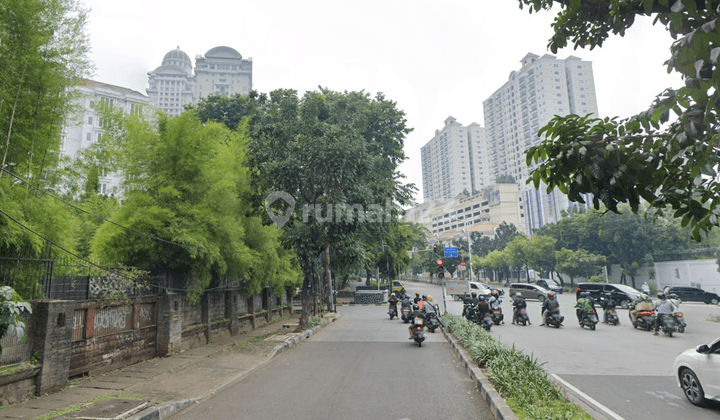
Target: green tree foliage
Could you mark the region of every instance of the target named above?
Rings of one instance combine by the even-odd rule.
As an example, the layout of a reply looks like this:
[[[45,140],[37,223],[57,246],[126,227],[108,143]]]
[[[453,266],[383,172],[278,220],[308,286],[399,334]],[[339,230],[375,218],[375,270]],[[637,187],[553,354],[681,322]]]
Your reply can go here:
[[[54,166],[59,148],[60,131],[70,105],[69,88],[75,85],[90,72],[91,66],[87,58],[89,43],[83,31],[88,11],[76,0],[6,0],[0,6],[0,98],[0,164],[12,168],[13,172],[41,181],[46,178],[40,175],[50,166]]]
[[[510,266],[512,266],[517,274],[517,281],[520,282],[520,274],[524,269],[526,272],[526,277],[529,281],[529,275],[528,270],[530,261],[529,252],[530,243],[526,236],[521,235],[515,237],[512,242],[508,243],[503,252],[507,255]]]
[[[606,262],[606,258],[601,255],[596,255],[582,249],[574,251],[563,248],[555,253],[556,262],[556,272],[563,274],[567,274],[570,278],[572,287],[575,278],[581,277],[588,278],[598,274]]]
[[[555,255],[555,249],[556,239],[548,236],[534,235],[530,239],[527,251],[527,258],[529,267],[534,270],[541,273],[551,273],[555,271],[556,262]]]
[[[517,229],[514,224],[503,221],[495,230],[495,236],[493,240],[493,248],[496,250],[502,250],[511,242],[517,237],[522,235]]]
[[[381,94],[372,99],[366,92],[349,92],[341,93],[322,89],[307,93],[301,98],[293,90],[280,90],[256,98],[256,116],[250,118],[251,133],[250,162],[259,196],[267,197],[274,193],[289,194],[294,206],[284,200],[267,201],[269,211],[275,214],[286,214],[291,217],[283,226],[286,242],[296,251],[304,274],[303,293],[303,309],[299,328],[307,327],[312,296],[319,292],[322,253],[348,243],[360,244],[377,231],[389,232],[392,219],[397,216],[392,204],[405,205],[409,203],[414,186],[403,184],[396,167],[406,158],[403,151],[404,136],[409,132],[403,112]],[[353,257],[363,260],[362,252],[369,253],[371,249],[360,250],[354,246]],[[353,206],[349,218],[345,206]]]
[[[19,341],[25,338],[25,323],[22,317],[23,312],[32,313],[32,309],[29,303],[25,302],[20,295],[15,292],[11,287],[3,286],[0,289],[0,339],[15,333]],[[2,353],[2,348],[0,345],[0,353]]]
[[[691,226],[694,239],[700,241],[702,232],[717,226],[720,212],[720,185],[717,170],[720,162],[717,129],[720,119],[720,71],[717,63],[720,52],[720,34],[717,24],[720,13],[719,0],[637,0],[621,1],[589,0],[519,0],[520,7],[528,7],[532,13],[559,6],[559,11],[553,25],[554,33],[548,44],[552,53],[572,43],[575,48],[600,47],[611,34],[623,36],[638,16],[654,16],[655,22],[664,25],[675,41],[669,47],[668,71],[679,73],[685,81],[684,87],[662,91],[646,111],[626,119],[610,118],[601,119],[575,115],[554,118],[538,133],[547,140],[527,150],[527,163],[540,162],[529,179],[538,187],[542,181],[551,190],[557,187],[573,201],[583,202],[582,194],[591,193],[595,209],[602,204],[611,211],[618,211],[619,203],[628,202],[633,212],[639,212],[642,199],[661,212],[670,210],[673,217],[681,218],[683,226]]]
[[[124,117],[118,128],[111,130],[116,148],[123,151],[117,158],[126,178],[126,192],[122,207],[113,219],[116,224],[105,223],[98,230],[92,244],[92,253],[105,260],[151,268],[166,267],[184,276],[192,299],[197,300],[213,280],[232,282],[239,281],[247,292],[258,292],[269,282],[279,292],[297,280],[298,272],[293,265],[293,256],[279,244],[280,231],[274,226],[264,226],[260,217],[252,216],[249,201],[242,198],[251,194],[250,179],[246,163],[247,137],[242,131],[232,131],[218,123],[201,124],[191,110],[178,117],[170,118],[161,115],[155,124],[136,116]],[[118,225],[153,236],[148,237],[122,228]]]

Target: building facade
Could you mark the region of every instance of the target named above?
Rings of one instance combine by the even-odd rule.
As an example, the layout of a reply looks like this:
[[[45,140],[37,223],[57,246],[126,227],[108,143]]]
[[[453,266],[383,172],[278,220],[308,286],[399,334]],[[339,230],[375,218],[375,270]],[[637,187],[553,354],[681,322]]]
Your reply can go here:
[[[180,115],[184,110],[185,105],[197,103],[201,99],[213,94],[220,94],[226,96],[237,94],[248,94],[252,88],[252,59],[243,59],[242,55],[231,47],[220,46],[211,49],[204,55],[197,55],[194,69],[190,58],[186,53],[178,48],[167,53],[163,59],[161,66],[148,73],[148,83],[147,94],[155,108],[171,116]]]
[[[141,93],[130,89],[90,80],[85,80],[79,85],[74,88],[80,93],[74,101],[73,107],[74,111],[68,118],[61,135],[60,156],[73,159],[77,157],[80,151],[89,147],[101,140],[105,132],[99,112],[98,105],[102,103],[122,110],[127,114],[149,113],[152,107],[149,98]],[[102,194],[110,194],[121,195],[121,174],[100,170],[98,192]]]
[[[504,222],[515,225],[520,231],[524,231],[524,212],[520,188],[516,183],[503,183],[484,188],[482,192],[472,195],[460,194],[450,200],[440,201],[427,201],[416,207],[406,210],[404,220],[409,222],[421,224],[429,231],[431,241],[437,240],[448,242],[460,235],[464,236],[462,229],[465,229],[465,235],[469,232],[477,232],[484,236],[494,237],[495,228]]]
[[[573,56],[561,59],[548,54],[541,56],[529,53],[521,61],[521,70],[511,72],[507,82],[487,99],[483,103],[489,158],[489,171],[491,178],[495,179],[499,176],[512,176],[522,188],[526,228],[528,234],[547,223],[553,223],[560,219],[562,211],[579,204],[569,202],[566,196],[558,191],[546,192],[546,188],[536,189],[526,182],[530,173],[537,165],[527,165],[525,151],[544,140],[537,135],[539,130],[556,115],[561,116],[572,114],[584,116],[588,114],[599,116],[595,89],[592,63]]]
[[[486,174],[487,162],[487,146],[484,128],[475,123],[465,126],[456,121],[455,117],[449,116],[444,123],[444,127],[440,130],[436,130],[435,135],[421,150],[424,201],[444,201],[463,193],[471,196],[491,184]]]

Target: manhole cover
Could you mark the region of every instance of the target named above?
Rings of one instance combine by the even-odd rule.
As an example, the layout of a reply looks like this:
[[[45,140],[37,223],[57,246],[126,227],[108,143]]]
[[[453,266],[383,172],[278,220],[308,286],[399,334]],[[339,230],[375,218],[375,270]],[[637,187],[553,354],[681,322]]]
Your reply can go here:
[[[120,399],[112,399],[114,400],[103,401],[76,413],[74,418],[85,420],[109,420],[122,419],[130,416],[150,406],[150,404],[143,401]]]

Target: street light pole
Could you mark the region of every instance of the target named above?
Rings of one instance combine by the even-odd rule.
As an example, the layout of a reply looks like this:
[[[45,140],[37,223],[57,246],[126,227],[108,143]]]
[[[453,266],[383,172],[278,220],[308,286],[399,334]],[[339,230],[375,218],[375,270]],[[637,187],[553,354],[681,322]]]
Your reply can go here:
[[[473,279],[472,260],[471,246],[469,229],[467,230],[464,228],[461,230],[467,234],[468,249],[469,261],[470,276],[470,281],[474,280]]]

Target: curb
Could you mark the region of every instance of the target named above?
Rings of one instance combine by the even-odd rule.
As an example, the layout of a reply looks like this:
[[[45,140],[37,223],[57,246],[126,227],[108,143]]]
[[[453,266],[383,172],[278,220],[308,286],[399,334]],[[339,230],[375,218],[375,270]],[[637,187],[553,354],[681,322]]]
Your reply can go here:
[[[199,397],[190,399],[165,403],[147,409],[133,416],[127,418],[126,420],[160,420],[165,419],[182,411],[194,404],[200,403],[210,398],[233,384],[255,369],[267,363],[278,354],[282,352],[298,345],[312,336],[320,330],[340,318],[341,314],[336,312],[336,316],[329,318],[324,318],[320,324],[299,334],[293,338],[287,339],[284,343],[276,345],[263,362],[256,366],[235,376],[218,387],[205,393]]]
[[[445,328],[441,328],[442,332],[446,339],[451,345],[465,367],[469,375],[475,382],[482,398],[484,399],[494,418],[498,420],[518,420],[518,418],[497,391],[478,366],[474,360],[452,335],[447,332]]]

